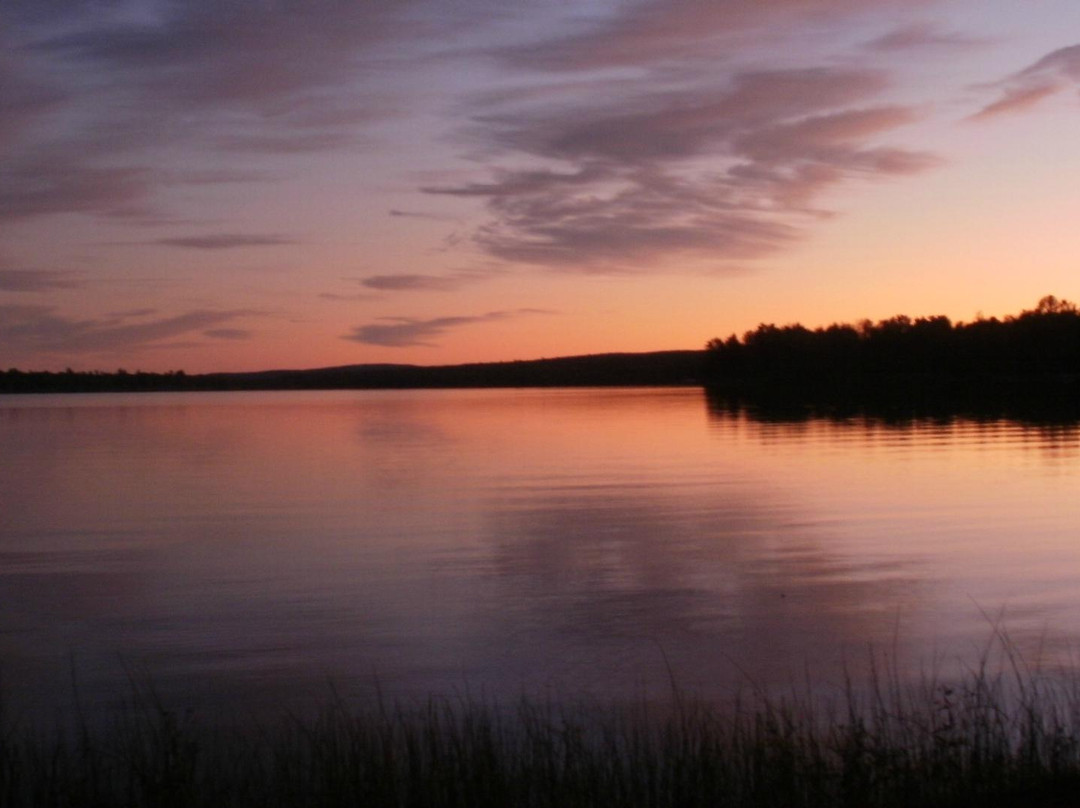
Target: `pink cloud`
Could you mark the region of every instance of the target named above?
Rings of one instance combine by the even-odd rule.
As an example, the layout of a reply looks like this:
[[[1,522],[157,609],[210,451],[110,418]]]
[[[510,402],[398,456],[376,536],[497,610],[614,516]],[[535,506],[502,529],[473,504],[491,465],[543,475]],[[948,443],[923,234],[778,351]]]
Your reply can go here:
[[[719,86],[710,84],[668,93],[639,91],[613,97],[605,84],[594,98],[587,88],[579,88],[574,103],[555,104],[542,97],[535,108],[517,101],[509,110],[477,115],[475,137],[488,136],[492,161],[507,156],[557,162],[561,168],[507,169],[494,165],[487,181],[424,189],[429,192],[484,199],[492,220],[475,232],[474,242],[496,259],[585,272],[621,272],[652,267],[672,257],[723,262],[765,257],[791,245],[805,234],[806,215],[820,216],[811,203],[826,188],[856,177],[904,175],[938,165],[935,155],[875,142],[882,135],[919,118],[915,110],[902,106],[849,107],[883,91],[887,77],[873,69],[806,68],[738,73]]]
[[[929,22],[916,22],[893,29],[888,33],[867,43],[866,47],[871,50],[884,51],[903,51],[932,48],[967,48],[986,44],[986,40],[943,29],[939,26]]]
[[[617,4],[612,15],[594,23],[583,32],[545,39],[528,46],[499,52],[510,63],[554,72],[590,70],[629,65],[655,64],[695,56],[706,56],[714,61],[722,60],[726,44],[745,45],[749,39],[777,37],[783,31],[807,22],[821,22],[885,8],[901,8],[908,12],[913,6],[928,5],[928,0],[871,0],[770,0],[766,2],[697,2],[693,0],[647,0]]]
[[[200,235],[180,237],[173,237],[157,239],[152,243],[173,247],[203,250],[228,250],[240,248],[291,245],[297,243],[294,239],[276,234],[226,233],[213,233]]]
[[[1080,85],[1080,45],[1074,45],[1053,51],[1026,68],[990,86],[998,91],[998,98],[970,116],[970,120],[986,120],[1001,115],[1027,111],[1044,99],[1070,88]]]
[[[1013,86],[1002,90],[998,99],[984,107],[978,112],[971,116],[970,120],[985,120],[1004,114],[1023,112],[1033,107],[1043,99],[1055,94],[1063,89],[1063,83],[1056,81]]]
[[[59,314],[52,306],[0,305],[0,340],[13,351],[25,350],[64,355],[110,351],[134,351],[183,336],[206,331],[255,312],[244,310],[196,310],[173,316],[148,320],[144,317],[119,315],[108,318],[75,318]]]
[[[382,291],[398,292],[421,291],[454,291],[470,283],[483,280],[488,276],[478,273],[462,273],[443,275],[435,275],[404,273],[402,274],[388,274],[368,276],[360,279],[361,285],[367,288]]]
[[[550,314],[551,312],[534,309],[520,309],[512,311],[493,311],[481,315],[463,316],[448,316],[430,319],[418,319],[406,317],[382,318],[382,321],[355,327],[344,339],[366,344],[384,347],[395,347],[432,346],[431,339],[442,335],[449,331],[463,327],[487,322],[500,321],[517,317],[535,314]]]
[[[0,269],[0,291],[9,292],[37,292],[77,288],[82,285],[81,281],[70,272],[51,270],[36,270]]]

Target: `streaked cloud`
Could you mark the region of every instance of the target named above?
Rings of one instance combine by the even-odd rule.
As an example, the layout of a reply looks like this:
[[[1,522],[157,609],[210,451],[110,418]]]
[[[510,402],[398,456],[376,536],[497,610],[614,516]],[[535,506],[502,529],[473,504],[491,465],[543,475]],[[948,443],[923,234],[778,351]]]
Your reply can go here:
[[[139,208],[149,198],[153,185],[151,172],[143,167],[94,167],[80,163],[69,157],[59,156],[58,161],[43,159],[20,160],[16,157],[6,162],[0,187],[0,222],[53,214],[74,213],[95,213],[105,215],[121,215]]]
[[[202,334],[213,339],[224,340],[246,340],[251,338],[253,334],[250,330],[233,328],[217,328],[205,330]]]
[[[1073,45],[1053,51],[1028,67],[990,86],[997,91],[997,98],[972,116],[971,120],[986,120],[1000,115],[1026,111],[1046,98],[1066,90],[1080,88],[1080,45]]]
[[[148,308],[140,308],[121,311],[109,312],[105,316],[109,319],[145,318],[157,313],[158,309]]]
[[[538,109],[482,112],[475,117],[497,148],[562,160],[647,160],[676,159],[716,153],[734,134],[863,100],[888,87],[888,75],[873,68],[844,69],[812,67],[737,72],[718,81],[676,90],[642,91],[638,83],[616,94],[602,81],[598,87],[578,86],[575,101],[561,105],[543,105]]]
[[[0,269],[0,291],[11,292],[41,292],[62,289],[69,289],[76,288],[82,285],[80,280],[74,273],[54,270],[34,270]]]
[[[136,216],[164,205],[162,192],[185,181],[155,157],[180,153],[297,156],[366,147],[365,126],[402,114],[394,91],[386,86],[385,67],[401,54],[401,43],[433,37],[437,28],[416,11],[427,4],[414,0],[391,4],[314,2],[283,5],[192,0],[181,3],[98,4],[83,1],[39,3],[34,0],[10,0],[0,40],[0,145],[5,151],[4,179],[0,184],[0,221],[61,213]],[[238,170],[229,181],[242,181]]]
[[[417,291],[435,291],[439,292],[454,291],[466,285],[483,280],[490,276],[479,273],[459,273],[442,275],[412,274],[387,274],[368,276],[360,279],[361,286],[380,291],[400,291],[404,292]]]
[[[422,219],[432,221],[456,221],[455,217],[430,213],[422,211],[414,211],[395,209],[390,209],[387,214],[392,217]]]
[[[168,177],[169,181],[181,184],[200,186],[201,185],[219,185],[264,182],[269,182],[273,177],[265,171],[241,170],[235,169],[216,168],[212,169],[192,170],[180,172],[175,172]]]
[[[486,181],[423,189],[431,193],[483,199],[492,219],[475,233],[474,241],[490,255],[503,260],[584,272],[621,272],[646,269],[677,258],[720,263],[767,257],[799,241],[817,211],[815,199],[832,186],[859,178],[901,176],[924,170],[941,162],[932,153],[879,143],[879,137],[919,118],[917,110],[902,106],[864,106],[888,87],[888,77],[877,69],[804,68],[741,72],[720,83],[706,83],[669,92],[630,90],[620,95],[607,85],[594,91],[578,86],[574,102],[549,102],[478,112],[473,137],[488,141],[493,166]],[[549,162],[550,166],[508,169],[497,162],[518,158]]]
[[[824,279],[844,276],[846,255],[832,262],[817,251],[900,233],[885,217],[841,216],[859,204],[859,187],[877,204],[893,185],[951,160],[959,182],[994,148],[1012,159],[1026,147],[1003,136],[979,151],[964,145],[976,130],[951,131],[958,102],[984,120],[1071,96],[1080,83],[1080,50],[1055,30],[1068,0],[1053,0],[1042,14],[1021,15],[1003,2],[947,4],[940,0],[634,0],[570,4],[547,0],[512,7],[490,0],[366,2],[246,2],[242,0],[4,0],[0,36],[0,241],[17,262],[1,261],[0,288],[6,301],[66,304],[73,286],[83,284],[79,310],[48,308],[19,315],[24,340],[37,333],[42,345],[78,334],[104,345],[202,345],[221,339],[214,356],[260,361],[241,316],[206,322],[182,318],[241,311],[254,300],[304,328],[305,344],[289,350],[334,353],[314,331],[376,345],[429,345],[463,327],[512,332],[519,305],[556,294],[579,295],[582,313],[605,307],[610,283],[577,283],[568,274],[622,276],[686,272],[711,277],[743,276],[747,310],[766,307],[755,274],[765,268]],[[652,281],[620,288],[628,305],[610,316],[644,334],[648,306],[635,299]],[[250,282],[250,258],[289,257],[263,266],[265,283]],[[926,215],[916,206],[886,208],[900,219]],[[597,334],[591,323],[577,326],[584,340]],[[538,276],[519,286],[505,281],[526,273]],[[383,309],[391,298],[417,308]],[[671,283],[672,305],[687,286]],[[374,320],[384,312],[416,315]]]
[[[358,148],[368,143],[364,137],[352,131],[338,132],[291,133],[281,134],[245,134],[223,135],[214,140],[215,145],[220,149],[250,154],[282,155],[312,153],[322,153],[339,149]]]
[[[804,0],[771,0],[765,2],[688,2],[681,0],[640,0],[614,4],[609,14],[581,18],[556,36],[539,39],[525,46],[499,50],[499,55],[509,64],[554,72],[572,72],[644,65],[666,66],[690,58],[710,60],[714,65],[724,62],[726,54],[763,41],[776,40],[805,24],[820,25],[845,16],[849,18],[864,12],[894,8],[908,12],[914,7],[929,5],[925,0],[820,0],[809,3]]]
[[[947,29],[928,21],[921,21],[898,27],[881,36],[870,41],[865,45],[869,50],[884,51],[899,51],[918,50],[930,48],[967,48],[988,44],[987,40]]]
[[[342,302],[356,302],[376,299],[378,296],[374,294],[357,293],[351,294],[345,294],[325,292],[318,295],[320,299]]]
[[[428,319],[418,319],[406,317],[392,317],[382,318],[377,322],[355,327],[344,339],[375,346],[400,348],[418,346],[433,346],[432,339],[439,337],[450,331],[473,325],[506,320],[527,315],[552,313],[544,310],[526,308],[510,311],[495,311],[473,316],[450,316]]]
[[[4,111],[0,119],[0,147],[8,151],[40,122],[62,107],[69,94],[63,88],[54,86],[32,76],[28,66],[20,62],[14,51],[14,37],[0,32],[0,110]]]
[[[213,234],[179,237],[174,237],[157,239],[153,243],[171,247],[186,248],[201,250],[228,250],[238,248],[291,245],[297,243],[295,239],[279,235],[271,234],[218,233]]]
[[[330,91],[348,89],[347,80],[355,74],[358,60],[396,30],[400,35],[403,16],[396,7],[379,4],[343,4],[319,0],[287,6],[193,0],[183,3],[163,5],[141,22],[102,15],[102,20],[34,43],[35,50],[62,61],[111,71],[127,91],[162,100],[169,112],[178,107],[205,109],[219,108],[277,118],[308,129],[370,117],[370,107],[341,101],[354,96]]]
[[[0,305],[0,342],[13,352],[38,351],[47,354],[80,354],[117,351],[135,351],[181,337],[201,333],[242,317],[256,314],[248,310],[196,310],[172,316],[150,319],[122,316],[107,318],[77,318],[59,313],[55,307],[42,305]]]

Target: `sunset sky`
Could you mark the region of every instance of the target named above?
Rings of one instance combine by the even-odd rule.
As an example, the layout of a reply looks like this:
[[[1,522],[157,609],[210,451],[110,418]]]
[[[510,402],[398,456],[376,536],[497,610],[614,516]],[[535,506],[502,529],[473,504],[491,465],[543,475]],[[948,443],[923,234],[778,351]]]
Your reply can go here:
[[[492,0],[1,0],[0,5],[0,368],[205,371],[311,367],[376,362],[434,364],[686,348],[767,322],[818,325],[905,313],[968,320],[1031,308],[1043,295],[1080,299],[1080,4],[1074,0],[644,0],[496,2]]]

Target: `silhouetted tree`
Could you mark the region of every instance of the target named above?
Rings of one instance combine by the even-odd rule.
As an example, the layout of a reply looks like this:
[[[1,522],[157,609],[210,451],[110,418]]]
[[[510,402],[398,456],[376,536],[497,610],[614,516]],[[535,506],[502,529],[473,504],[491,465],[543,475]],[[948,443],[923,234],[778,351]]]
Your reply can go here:
[[[1080,376],[1080,310],[1071,302],[1047,295],[1034,308],[1003,320],[979,318],[970,324],[956,323],[941,315],[914,319],[902,314],[874,323],[866,319],[856,324],[836,324],[811,330],[799,324],[787,325],[763,324],[739,338],[713,339],[706,344],[707,384],[785,388],[806,392],[835,390],[893,392],[907,388],[926,391],[1017,383],[1022,379],[1074,384]]]

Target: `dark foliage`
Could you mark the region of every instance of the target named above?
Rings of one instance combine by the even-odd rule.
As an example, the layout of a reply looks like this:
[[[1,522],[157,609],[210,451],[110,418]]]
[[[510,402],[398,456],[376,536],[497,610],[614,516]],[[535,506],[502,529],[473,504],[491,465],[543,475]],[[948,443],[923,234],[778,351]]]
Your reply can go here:
[[[574,806],[637,808],[1056,808],[1075,805],[1080,781],[1080,694],[1076,677],[1029,667],[1004,638],[1003,660],[987,653],[960,679],[943,680],[928,676],[906,685],[884,659],[863,688],[848,680],[833,698],[796,687],[783,696],[743,694],[724,704],[704,703],[674,688],[672,704],[608,705],[521,700],[517,705],[433,699],[413,705],[331,703],[314,720],[291,716],[265,723],[211,724],[140,694],[101,729],[75,718],[51,731],[34,731],[0,720],[0,804],[8,808],[230,808],[330,808],[358,806],[377,808],[566,808]]]
[[[163,374],[121,371],[107,373],[0,371],[0,393],[117,392],[336,389],[383,389],[506,387],[643,386],[700,384],[704,351],[667,351],[648,353],[605,354],[524,361],[484,363],[444,366],[425,366],[382,364],[360,365],[304,370],[278,370],[248,373],[185,374],[182,370]]]
[[[1033,309],[1002,319],[981,317],[970,323],[953,323],[944,315],[914,319],[901,315],[875,323],[837,324],[811,330],[801,325],[762,325],[739,338],[713,339],[707,344],[706,383],[712,390],[762,399],[888,401],[907,405],[945,400],[999,400],[1040,397],[1068,405],[1080,390],[1080,312],[1074,304],[1048,295]]]

